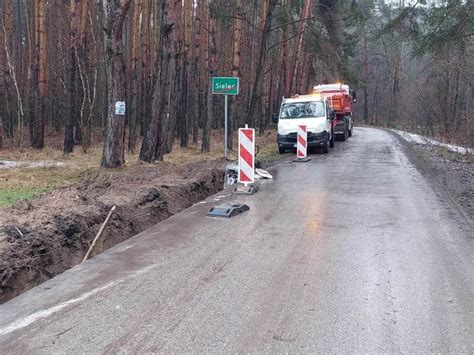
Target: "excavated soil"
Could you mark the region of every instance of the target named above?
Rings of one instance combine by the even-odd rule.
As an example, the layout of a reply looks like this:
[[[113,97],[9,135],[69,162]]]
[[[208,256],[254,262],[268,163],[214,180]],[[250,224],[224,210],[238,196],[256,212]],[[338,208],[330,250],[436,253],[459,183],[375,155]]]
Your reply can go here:
[[[36,199],[17,203],[0,211],[0,304],[72,267],[81,262],[92,241],[113,205],[118,206],[101,237],[102,242],[97,245],[93,256],[114,245],[137,234],[160,221],[221,190],[223,186],[225,161],[221,160],[178,167],[174,166],[154,167],[140,167],[128,172],[99,177],[70,187],[59,189],[43,195]]]

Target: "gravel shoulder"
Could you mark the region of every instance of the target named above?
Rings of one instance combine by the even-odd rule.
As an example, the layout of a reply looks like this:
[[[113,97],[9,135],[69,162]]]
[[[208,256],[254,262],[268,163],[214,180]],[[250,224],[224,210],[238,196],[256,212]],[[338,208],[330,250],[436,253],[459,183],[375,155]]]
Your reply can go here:
[[[431,184],[440,199],[450,204],[452,208],[452,217],[467,229],[468,235],[472,233],[474,226],[474,154],[468,154],[464,155],[450,151],[444,147],[425,144],[419,144],[407,141],[392,131],[388,130],[401,144],[406,154],[410,160],[422,174]]]

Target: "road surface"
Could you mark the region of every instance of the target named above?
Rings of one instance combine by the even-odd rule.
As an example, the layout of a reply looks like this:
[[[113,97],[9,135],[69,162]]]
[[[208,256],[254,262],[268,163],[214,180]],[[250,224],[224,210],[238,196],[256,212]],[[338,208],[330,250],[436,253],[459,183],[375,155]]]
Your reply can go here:
[[[275,179],[263,182],[255,196],[230,196],[224,191],[92,259],[0,306],[0,353],[103,352],[273,352],[474,352],[474,241],[468,219],[464,225],[451,205],[438,195],[410,162],[398,141],[389,132],[359,127],[348,142],[338,142],[329,155],[314,155],[308,163],[282,163],[273,170]],[[217,200],[247,203],[251,211],[228,220],[205,217],[207,211]]]

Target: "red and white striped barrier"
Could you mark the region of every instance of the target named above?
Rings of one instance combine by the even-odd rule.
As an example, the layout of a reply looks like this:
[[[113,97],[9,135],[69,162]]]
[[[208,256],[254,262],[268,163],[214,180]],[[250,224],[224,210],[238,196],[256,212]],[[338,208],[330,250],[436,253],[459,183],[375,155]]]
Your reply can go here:
[[[245,185],[252,183],[254,183],[255,179],[254,167],[255,161],[255,130],[248,128],[240,128],[238,136],[239,138],[239,154],[238,163],[239,167],[238,176],[238,182],[242,183]]]
[[[306,125],[299,125],[297,131],[297,158],[299,159],[303,159],[307,158],[307,129]]]

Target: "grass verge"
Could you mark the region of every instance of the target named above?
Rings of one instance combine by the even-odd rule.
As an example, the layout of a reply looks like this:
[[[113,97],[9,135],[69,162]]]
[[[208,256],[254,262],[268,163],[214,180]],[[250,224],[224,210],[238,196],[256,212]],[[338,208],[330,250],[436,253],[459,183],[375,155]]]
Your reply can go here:
[[[7,206],[21,200],[33,198],[39,195],[44,192],[46,192],[49,190],[46,188],[14,188],[12,189],[0,189],[0,207]]]
[[[216,130],[212,132],[210,153],[201,153],[199,141],[196,145],[191,144],[187,147],[180,147],[177,139],[172,153],[165,155],[164,161],[147,164],[139,162],[138,149],[134,154],[127,152],[125,157],[126,165],[123,169],[100,169],[100,162],[102,151],[101,143],[89,148],[87,152],[83,152],[80,147],[76,147],[74,152],[66,156],[62,155],[62,148],[60,143],[52,141],[42,150],[23,148],[4,149],[0,151],[0,160],[37,162],[42,161],[63,162],[63,166],[39,167],[35,168],[27,167],[22,167],[6,169],[0,169],[0,207],[4,207],[21,200],[35,197],[42,193],[58,188],[68,186],[83,181],[91,180],[96,176],[118,174],[133,169],[139,165],[154,168],[170,165],[180,166],[218,159],[223,156],[223,131]],[[259,152],[255,160],[262,162],[269,162],[284,159],[288,155],[279,155],[276,143],[276,132],[272,130],[261,136],[257,134],[256,143],[259,147]],[[237,160],[237,153],[235,149],[228,152],[228,159]],[[234,138],[234,147],[237,148],[237,135],[235,131]]]

